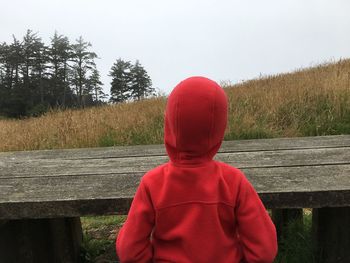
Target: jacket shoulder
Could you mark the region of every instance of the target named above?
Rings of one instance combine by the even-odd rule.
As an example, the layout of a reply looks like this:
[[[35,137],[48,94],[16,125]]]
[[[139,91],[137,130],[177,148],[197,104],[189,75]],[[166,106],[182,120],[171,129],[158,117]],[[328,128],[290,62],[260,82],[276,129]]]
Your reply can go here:
[[[164,171],[164,169],[166,169],[168,163],[164,163],[150,170],[143,175],[142,178],[143,183],[147,184],[145,185],[152,184],[152,182],[162,179]]]
[[[226,163],[218,161],[216,161],[217,163],[221,168],[224,174],[226,175],[238,177],[245,177],[244,172],[239,169]]]

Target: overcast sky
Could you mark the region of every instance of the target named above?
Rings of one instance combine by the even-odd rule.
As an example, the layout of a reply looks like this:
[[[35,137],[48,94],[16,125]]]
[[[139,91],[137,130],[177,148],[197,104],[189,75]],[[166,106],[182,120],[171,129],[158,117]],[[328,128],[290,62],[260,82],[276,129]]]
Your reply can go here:
[[[154,86],[167,94],[180,80],[193,75],[207,76],[219,82],[229,80],[234,83],[263,75],[285,72],[331,60],[350,57],[350,1],[344,0],[243,0],[239,1],[227,0],[123,0],[0,0],[0,42],[12,42],[12,34],[22,39],[27,29],[31,29],[48,44],[55,31],[66,36],[73,42],[80,36],[93,44],[92,50],[101,58],[97,60],[97,66],[105,86],[105,91],[109,91],[111,79],[106,75],[117,58],[133,61],[138,59],[150,75]]]

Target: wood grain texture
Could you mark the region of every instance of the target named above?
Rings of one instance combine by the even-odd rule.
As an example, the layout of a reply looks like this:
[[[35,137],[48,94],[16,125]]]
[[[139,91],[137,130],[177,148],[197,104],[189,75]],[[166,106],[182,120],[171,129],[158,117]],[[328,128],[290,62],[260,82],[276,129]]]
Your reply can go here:
[[[65,159],[55,158],[49,159],[3,160],[0,159],[0,178],[28,177],[68,175],[100,174],[117,173],[147,172],[147,171],[168,161],[168,156],[140,156],[138,157],[113,157],[107,158],[105,157],[84,159]],[[349,147],[331,148],[307,149],[280,150],[270,151],[243,152],[221,153],[217,154],[216,159],[224,162],[241,169],[250,168],[281,167],[311,166],[320,165],[331,165],[350,164],[350,145]],[[31,151],[26,153],[30,155]]]
[[[63,159],[103,158],[120,157],[151,156],[161,156],[166,155],[165,147],[162,143],[161,145],[142,145],[128,146],[106,147],[84,148],[74,149],[40,150],[30,151],[30,155],[28,155],[28,151],[6,152],[0,152],[0,160],[11,160],[28,159],[32,160],[37,159],[50,159],[54,158]],[[329,148],[350,146],[350,135],[334,135],[332,136],[300,137],[286,138],[261,139],[257,140],[246,140],[224,141],[223,142],[219,152],[237,152],[279,150],[290,149]]]
[[[149,146],[115,147],[102,148],[0,153],[0,219],[62,217],[70,217],[86,215],[113,214],[126,214],[141,177],[147,171],[168,160],[163,146],[159,145]],[[224,143],[216,158],[241,169],[257,190],[266,206],[270,208],[331,207],[350,206],[350,134],[341,136],[332,136],[234,141]]]

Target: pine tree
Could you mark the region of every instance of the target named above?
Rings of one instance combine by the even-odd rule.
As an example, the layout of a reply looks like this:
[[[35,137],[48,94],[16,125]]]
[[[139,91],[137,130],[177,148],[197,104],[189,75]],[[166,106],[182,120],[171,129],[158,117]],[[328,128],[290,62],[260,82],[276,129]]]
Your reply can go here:
[[[11,66],[9,62],[10,50],[9,46],[5,43],[2,43],[0,46],[0,74],[2,87],[5,89],[10,89],[11,87],[10,78],[10,74],[12,80],[12,73]],[[11,71],[11,75],[10,73]]]
[[[42,80],[45,69],[46,59],[46,47],[42,41],[40,37],[39,38],[35,32],[34,34],[31,30],[27,30],[27,32],[23,39],[22,46],[22,58],[21,73],[23,77],[22,86],[21,84],[20,90],[16,90],[17,96],[24,97],[27,109],[32,108],[37,104],[44,104],[44,90]]]
[[[94,68],[91,75],[88,80],[89,93],[92,93],[94,97],[94,101],[96,104],[100,104],[102,101],[102,100],[106,98],[106,94],[103,91],[103,84],[100,79],[100,75],[98,70],[95,68]]]
[[[132,64],[128,61],[123,61],[123,60],[119,58],[113,65],[109,74],[112,78],[110,93],[111,95],[110,101],[114,103],[116,103],[126,101],[130,99],[131,97],[131,74]]]
[[[74,62],[73,69],[74,73],[72,75],[76,77],[76,81],[73,81],[75,85],[77,89],[78,107],[84,106],[82,97],[86,94],[87,75],[89,71],[91,71],[96,66],[94,60],[97,56],[96,53],[87,50],[92,46],[89,42],[85,42],[81,36],[80,38],[76,40],[76,44],[72,44],[72,61]]]
[[[6,58],[6,50],[7,46],[6,43],[0,43],[0,85],[3,84],[4,84],[5,80],[6,72],[6,68],[5,64]]]
[[[51,41],[51,46],[46,46],[38,36],[29,29],[21,41],[13,37],[13,42],[9,45],[5,43],[0,43],[0,114],[11,117],[32,116],[38,116],[49,107],[59,107],[93,105],[101,103],[105,95],[103,92],[99,74],[95,66],[94,59],[98,57],[94,52],[90,51],[91,43],[85,42],[81,36],[74,45],[70,45],[68,38],[60,35],[56,31]]]
[[[1,43],[0,46],[0,115],[4,115],[4,103],[9,96],[10,95],[7,88],[6,87],[6,67],[7,47],[6,43]]]
[[[132,78],[131,87],[131,95],[133,99],[137,100],[141,100],[141,99],[151,95],[155,95],[155,90],[152,86],[152,82],[150,77],[138,60],[137,60],[131,70],[131,80]]]
[[[7,116],[14,117],[23,116],[25,112],[26,104],[27,103],[25,97],[20,90],[21,82],[20,84],[19,68],[22,62],[22,47],[20,42],[13,36],[13,42],[10,46],[5,43],[1,44],[0,49],[0,73],[1,77],[0,86],[0,114]]]
[[[36,92],[40,94],[40,104],[44,106],[44,98],[46,92],[47,94],[47,90],[48,89],[44,90],[44,82],[48,83],[47,82],[49,75],[47,71],[48,67],[47,63],[48,61],[48,47],[44,45],[44,44],[41,40],[41,38],[37,38],[34,43],[33,50],[34,55],[33,60],[33,68],[32,70],[33,74],[32,79],[33,77],[33,85],[35,88]],[[38,98],[35,99],[38,100]]]
[[[68,80],[68,63],[72,55],[72,50],[68,38],[55,32],[54,36],[51,39],[51,45],[49,49],[49,59],[51,71],[51,80],[52,86],[51,91],[55,99],[55,104],[64,107],[66,106],[66,97],[70,92]]]
[[[30,79],[32,75],[33,63],[34,65],[36,42],[42,41],[41,40],[41,39],[37,37],[37,35],[30,30],[29,31],[28,29],[26,34],[23,38],[22,46],[23,64],[21,68],[21,72],[23,76],[23,82],[25,86],[25,88],[29,88],[30,80]]]
[[[23,47],[22,43],[13,36],[13,40],[12,44],[8,46],[7,53],[7,60],[8,66],[12,69],[8,71],[9,75],[8,76],[8,80],[9,88],[12,88],[13,86],[18,87],[20,81],[19,70],[20,67],[23,62]]]

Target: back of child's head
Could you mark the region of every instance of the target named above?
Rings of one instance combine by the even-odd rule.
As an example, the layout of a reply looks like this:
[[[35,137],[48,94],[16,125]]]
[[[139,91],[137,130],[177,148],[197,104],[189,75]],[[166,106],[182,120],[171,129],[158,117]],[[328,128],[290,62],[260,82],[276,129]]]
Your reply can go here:
[[[167,103],[165,119],[165,133],[164,140],[167,151],[171,160],[176,163],[199,163],[211,160],[221,146],[227,122],[227,98],[223,89],[215,82],[207,78],[201,77],[191,77],[179,83],[170,94]]]

